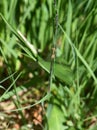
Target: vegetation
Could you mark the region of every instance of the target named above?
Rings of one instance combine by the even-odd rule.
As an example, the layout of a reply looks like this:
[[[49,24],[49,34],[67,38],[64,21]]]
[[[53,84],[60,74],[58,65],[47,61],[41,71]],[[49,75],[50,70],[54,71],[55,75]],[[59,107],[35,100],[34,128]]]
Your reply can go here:
[[[95,0],[28,0],[2,0],[0,3],[0,125],[1,129],[13,130],[17,129],[22,130],[87,130],[97,130],[97,108],[96,104],[97,92],[97,56],[96,58],[97,50],[97,6],[97,1]]]

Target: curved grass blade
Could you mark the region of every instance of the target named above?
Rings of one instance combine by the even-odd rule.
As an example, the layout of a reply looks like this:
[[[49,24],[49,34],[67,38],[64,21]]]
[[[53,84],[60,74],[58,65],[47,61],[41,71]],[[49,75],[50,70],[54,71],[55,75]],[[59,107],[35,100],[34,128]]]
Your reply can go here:
[[[94,73],[88,64],[78,50],[72,42],[71,40],[66,33],[60,24],[59,25],[59,26],[62,31],[66,37],[69,42],[70,46],[73,48],[74,48],[75,51],[77,55],[87,69],[91,75],[97,85],[97,79]]]
[[[54,71],[56,71],[54,73],[56,77],[57,77],[64,82],[69,85],[71,85],[73,81],[73,73],[71,69],[69,67],[65,66],[59,65],[55,63]],[[1,19],[2,18],[6,24],[12,32],[20,41],[28,46],[28,48],[30,48],[32,53],[36,56],[34,58],[34,56],[30,54],[30,57],[36,62],[37,62],[36,53],[32,50],[34,49],[31,49],[32,44],[28,42],[26,38],[22,35],[20,31],[17,32],[7,21],[2,15],[0,12]],[[50,73],[50,62],[48,62],[44,61],[41,57],[38,56],[38,62],[39,66],[49,73]],[[24,47],[22,47],[24,46],[20,44],[20,47],[25,50],[28,55],[29,55],[28,51],[26,51]]]
[[[37,105],[38,104],[42,103],[47,100],[51,97],[51,94],[49,93],[47,94],[41,99],[35,103],[31,105],[25,106],[27,107],[22,107],[17,109],[11,110],[1,111],[4,112],[15,112],[23,110],[28,109]]]
[[[2,101],[5,96],[6,98],[6,95],[11,88],[20,76],[22,73],[22,71],[16,78],[13,82],[8,88],[7,90],[6,88],[6,90],[2,96],[0,98],[0,103]],[[10,97],[11,97],[11,96],[10,95]]]
[[[4,82],[9,79],[17,73],[15,71],[14,73],[5,78],[1,81],[0,80],[0,84]]]

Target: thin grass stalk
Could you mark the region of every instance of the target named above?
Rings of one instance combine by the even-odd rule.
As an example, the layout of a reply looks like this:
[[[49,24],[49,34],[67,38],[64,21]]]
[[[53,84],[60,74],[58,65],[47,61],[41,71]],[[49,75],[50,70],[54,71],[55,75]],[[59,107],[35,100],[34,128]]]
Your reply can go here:
[[[15,93],[17,101],[16,99],[15,101],[13,100],[15,105],[17,108],[21,108],[22,107],[20,101],[20,99],[17,93],[16,88],[16,83],[15,85],[16,78],[15,80],[13,74],[12,76],[12,71],[10,67],[8,65],[8,74],[12,82],[12,85],[7,89],[3,95],[4,98],[4,95],[8,92],[11,87],[12,86],[13,86]],[[22,118],[23,124],[27,123],[26,122],[26,120],[22,111],[23,110],[19,111],[20,114]],[[8,64],[8,61],[4,53],[3,52],[2,50],[3,57],[4,55],[5,63]],[[0,97],[1,99],[2,101],[2,96]],[[19,75],[20,75],[20,74],[19,73]],[[11,76],[10,77],[10,75],[11,75]]]
[[[49,89],[48,87],[49,90],[48,90],[50,93],[52,82],[54,71],[54,65],[56,53],[56,45],[57,41],[58,29],[58,13],[57,4],[56,0],[54,0],[53,7],[54,5],[53,16],[54,19],[53,24],[53,40],[51,50],[51,58],[50,71],[49,85]]]

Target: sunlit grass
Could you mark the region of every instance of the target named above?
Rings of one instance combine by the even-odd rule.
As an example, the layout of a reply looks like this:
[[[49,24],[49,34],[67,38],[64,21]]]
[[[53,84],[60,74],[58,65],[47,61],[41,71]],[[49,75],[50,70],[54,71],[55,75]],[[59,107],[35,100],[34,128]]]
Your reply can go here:
[[[43,88],[46,96],[43,95],[42,99],[35,102],[34,106],[35,105],[40,103],[45,104],[45,101],[48,101],[48,103],[44,120],[44,125],[43,129],[46,130],[49,128],[51,130],[63,130],[67,129],[72,130],[95,130],[96,128],[95,122],[92,126],[91,123],[94,117],[96,118],[97,112],[96,104],[97,86],[97,60],[96,56],[97,52],[97,40],[96,33],[97,25],[96,27],[97,15],[97,2],[93,0],[83,0],[85,1],[77,0],[73,1],[69,0],[58,0],[57,4],[55,11],[54,8],[53,0],[45,0],[40,2],[33,0],[20,0],[10,0],[10,2],[4,0],[0,2],[0,51],[0,55],[3,59],[3,63],[6,69],[4,69],[4,66],[0,67],[0,89],[6,88],[3,93],[0,97],[0,102],[8,99],[14,95],[17,95],[17,101],[18,105],[15,104],[17,109],[12,111],[17,111],[22,112],[23,109],[27,109],[27,107],[22,107],[18,94],[22,90],[31,86],[31,82],[36,82],[35,78],[40,81],[39,77],[40,73],[43,73],[43,79],[42,84],[47,84]],[[56,56],[54,62],[54,70],[51,76],[50,74],[51,48],[55,38]],[[55,26],[54,22],[56,9],[57,9],[58,13],[58,18],[57,35],[54,34],[54,30]],[[51,84],[51,91],[49,96],[47,95],[50,75],[53,79]],[[27,74],[31,72],[34,78],[30,79]],[[9,79],[8,86],[2,86]],[[28,107],[32,107],[34,105],[30,103]],[[18,113],[24,118],[23,113]],[[40,84],[40,87],[36,86],[37,90],[41,88]],[[24,79],[23,83],[19,81],[22,79]],[[2,73],[6,72],[5,77]],[[18,85],[18,82],[22,84]],[[26,86],[26,82],[28,83]]]

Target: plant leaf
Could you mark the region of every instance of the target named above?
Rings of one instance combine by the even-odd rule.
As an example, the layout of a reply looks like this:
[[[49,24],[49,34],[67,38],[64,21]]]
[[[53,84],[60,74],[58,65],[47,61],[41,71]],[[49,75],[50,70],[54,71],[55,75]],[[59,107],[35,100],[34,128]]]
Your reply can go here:
[[[51,111],[50,115],[48,119],[49,130],[64,130],[64,125],[63,127],[64,120],[64,116],[62,111],[55,105],[53,105],[53,107]]]
[[[73,76],[74,78],[73,72],[70,67],[66,66],[67,65],[63,65],[56,63],[54,65],[54,75],[59,79],[69,85],[71,85],[73,82]],[[50,69],[50,62],[47,62],[42,59],[43,58],[38,57],[39,61],[39,64],[42,64],[44,68],[48,73]]]

